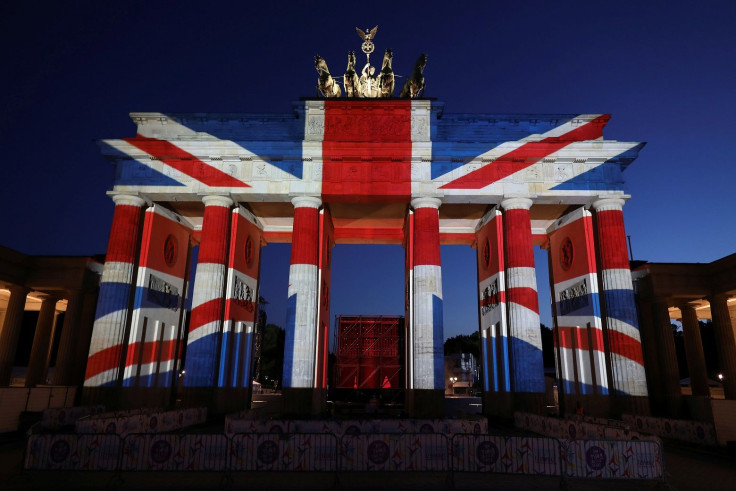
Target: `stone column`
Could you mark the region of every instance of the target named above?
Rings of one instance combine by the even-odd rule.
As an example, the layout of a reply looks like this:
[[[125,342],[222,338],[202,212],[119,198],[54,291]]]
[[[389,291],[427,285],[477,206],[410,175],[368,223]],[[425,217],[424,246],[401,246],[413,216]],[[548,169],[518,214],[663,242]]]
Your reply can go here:
[[[290,263],[284,357],[283,382],[283,405],[285,413],[295,415],[307,415],[320,412],[323,402],[323,394],[316,391],[315,371],[316,367],[317,313],[319,290],[318,258],[319,254],[319,209],[322,203],[318,197],[293,197],[294,215]]]
[[[10,292],[10,296],[5,317],[0,334],[0,387],[8,386],[11,380],[12,368],[15,358],[24,310],[25,309],[26,297],[30,289],[22,286],[14,285],[9,288]]]
[[[54,297],[48,296],[43,299],[37,322],[30,356],[26,375],[25,386],[32,387],[45,382],[44,377],[49,348],[53,340],[54,324],[56,317],[56,306],[58,299]]]
[[[146,203],[141,197],[128,195],[114,195],[115,208],[104,269],[101,280],[99,297],[90,345],[84,387],[103,387],[115,386],[119,379],[123,353],[125,330],[129,312],[130,297],[132,293],[141,222],[141,209]],[[85,392],[85,403],[97,402],[91,389]]]
[[[408,395],[410,411],[414,417],[441,417],[444,413],[443,399],[444,395],[443,318],[442,285],[438,210],[442,202],[436,198],[416,198],[410,202],[414,209],[413,270],[414,281],[413,298],[413,388]]]
[[[687,362],[690,378],[690,384],[693,396],[709,396],[709,391],[707,377],[707,371],[697,316],[694,307],[689,304],[685,303],[679,305],[682,315],[682,321]]]
[[[657,388],[661,393],[664,400],[666,416],[679,417],[681,412],[682,396],[677,356],[667,302],[663,299],[655,299],[652,305],[652,312],[654,332],[657,345],[658,363],[661,383]]]
[[[186,356],[186,371],[183,381],[185,387],[194,387],[213,388],[215,384],[218,352],[218,345],[222,331],[223,316],[230,218],[230,208],[234,203],[229,197],[218,195],[203,196],[205,207],[198,260],[196,270]]]
[[[541,407],[527,407],[531,404],[543,404],[543,396],[545,388],[537,289],[530,216],[531,200],[524,198],[512,198],[501,201],[501,206],[504,210],[504,224],[507,306],[509,335],[511,347],[511,387],[517,401],[522,393],[534,394],[540,400],[528,403],[521,403],[529,410],[541,410]]]
[[[653,314],[653,304],[647,300],[638,304],[640,333],[642,341],[642,348],[645,362],[645,366],[648,385],[648,392],[653,405],[655,403],[660,407],[665,406],[665,400],[664,393],[659,389],[662,385],[662,377],[659,364],[659,345],[657,337]]]
[[[720,365],[724,376],[723,381],[724,392],[726,399],[736,399],[736,343],[734,339],[734,333],[727,303],[727,295],[719,294],[708,298],[710,304],[713,326],[716,342],[716,346]]]
[[[82,301],[83,297],[81,291],[77,290],[67,292],[67,308],[65,313],[59,345],[57,352],[53,381],[53,385],[70,386],[75,384],[74,375],[74,368],[75,362],[74,358],[76,343],[80,342],[79,336]]]
[[[91,291],[87,291],[84,295],[80,318],[80,326],[78,332],[78,338],[75,342],[74,355],[74,366],[72,378],[72,385],[83,383],[87,360],[86,355],[89,351],[90,342],[94,323],[95,313],[98,296],[98,289]]]
[[[612,393],[618,397],[618,411],[625,412],[645,413],[649,411],[647,400],[635,401],[626,397],[647,397],[647,384],[633,286],[630,269],[622,209],[624,203],[622,199],[607,199],[597,200],[593,205],[596,221],[596,244],[598,251],[602,291],[601,300],[611,365]]]

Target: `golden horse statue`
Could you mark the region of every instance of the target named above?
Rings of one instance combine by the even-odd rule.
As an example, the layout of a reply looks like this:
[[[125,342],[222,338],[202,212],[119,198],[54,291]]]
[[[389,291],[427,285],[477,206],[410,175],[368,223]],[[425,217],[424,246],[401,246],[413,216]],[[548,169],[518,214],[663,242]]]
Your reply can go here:
[[[315,67],[319,74],[317,89],[323,97],[330,98],[340,97],[342,94],[339,84],[337,84],[330,74],[328,67],[324,59],[320,55],[315,55]]]

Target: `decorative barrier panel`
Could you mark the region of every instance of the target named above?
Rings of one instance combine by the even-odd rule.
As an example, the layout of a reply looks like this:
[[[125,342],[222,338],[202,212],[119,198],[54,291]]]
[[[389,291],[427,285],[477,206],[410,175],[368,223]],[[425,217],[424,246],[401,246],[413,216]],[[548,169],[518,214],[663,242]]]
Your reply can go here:
[[[70,426],[75,424],[77,420],[84,417],[103,413],[105,408],[102,404],[95,406],[82,406],[58,408],[51,408],[47,409],[42,412],[41,425],[44,429],[57,429],[66,426]]]
[[[389,433],[440,433],[450,437],[455,434],[462,433],[487,434],[488,430],[487,420],[483,419],[452,420],[436,419],[407,419],[333,420],[318,421],[308,420],[272,420],[246,419],[236,416],[227,416],[225,424],[225,433],[229,435],[241,433],[318,433],[327,432],[332,433],[339,438],[345,435]]]
[[[485,435],[463,434],[452,437],[452,470],[460,472],[482,472],[560,476],[560,461],[559,442],[553,439],[545,438],[510,437]]]
[[[662,479],[664,476],[661,443],[650,441],[580,440],[563,443],[562,456],[562,466],[565,477],[578,478],[631,479]]]
[[[376,434],[344,435],[341,439],[340,452],[341,471],[450,471],[450,466],[449,458],[450,452],[448,436],[440,434],[419,433],[405,434]]]
[[[538,433],[547,436],[564,440],[589,439],[608,439],[655,440],[657,439],[630,429],[631,425],[600,418],[571,418],[565,419],[541,416],[535,414],[515,412],[514,417],[514,423],[516,427]]]
[[[232,437],[230,453],[230,470],[235,471],[323,471],[334,472],[338,470],[338,441],[334,434],[280,434],[272,433],[270,434],[237,434]]]
[[[24,468],[30,470],[89,470],[110,471],[119,469],[119,459],[123,445],[122,439],[116,435],[39,434],[29,436],[27,445]]]
[[[135,433],[163,433],[206,422],[207,416],[207,408],[189,408],[169,411],[155,410],[141,410],[112,413],[104,413],[92,417],[80,419],[76,422],[75,429],[77,433],[108,433],[122,436]]]
[[[696,421],[671,419],[650,417],[629,415],[622,415],[622,419],[626,422],[630,424],[639,431],[659,436],[659,437],[670,438],[698,444],[715,446],[717,444],[715,428],[711,423]]]
[[[308,434],[263,433],[234,435],[231,439],[223,434],[130,434],[123,439],[116,435],[42,434],[29,436],[24,468],[30,470],[210,471],[306,471],[339,472],[392,471],[477,472],[557,476],[568,478],[631,479],[663,479],[664,467],[661,443],[657,441],[607,440],[573,440],[562,442],[551,438],[458,434],[450,440],[445,434],[431,433],[376,434],[345,435],[339,439],[333,434],[316,433]]]
[[[224,434],[130,434],[125,438],[124,443],[121,469],[127,471],[224,471],[228,469],[229,440]]]

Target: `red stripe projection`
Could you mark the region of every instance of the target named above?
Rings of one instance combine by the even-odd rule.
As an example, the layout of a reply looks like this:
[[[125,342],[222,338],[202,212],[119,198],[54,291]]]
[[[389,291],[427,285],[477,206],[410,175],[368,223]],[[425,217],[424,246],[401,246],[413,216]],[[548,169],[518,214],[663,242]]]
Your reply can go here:
[[[439,217],[437,209],[429,207],[419,208],[414,210],[415,219],[414,231],[415,235],[414,248],[414,265],[441,265],[439,235]]]
[[[121,345],[116,345],[102,350],[90,356],[87,361],[87,366],[85,376],[85,380],[111,369],[119,367],[122,347]]]
[[[225,265],[226,261],[227,241],[230,211],[228,207],[213,205],[205,207],[202,229],[202,237],[198,259],[198,263],[213,263]]]
[[[340,202],[408,202],[411,194],[411,101],[396,101],[378,106],[368,101],[325,101],[325,127],[322,148],[323,159],[322,196],[325,201]]]
[[[530,215],[529,210],[521,209],[512,209],[504,211],[504,220],[505,232],[504,236],[506,244],[506,269],[516,267],[535,267],[534,261]]]
[[[319,229],[319,210],[308,206],[295,208],[294,215],[290,264],[303,264],[318,265]]]
[[[553,271],[553,277],[556,284],[586,275],[596,273],[596,266],[593,242],[592,221],[591,216],[584,216],[556,230],[550,235],[551,255],[551,263]],[[570,240],[569,245],[566,239]]]
[[[135,259],[136,239],[137,241],[141,217],[141,207],[129,205],[116,205],[115,207],[106,258],[106,262],[118,262],[133,263]]]
[[[169,166],[209,186],[216,187],[250,187],[249,185],[196,158],[196,157],[167,141],[139,136],[135,138],[127,138],[123,140],[160,160]]]
[[[512,287],[507,290],[508,303],[515,303],[528,309],[538,314],[539,312],[537,291],[532,288],[520,287]]]
[[[605,350],[602,331],[599,329],[591,328],[591,333],[592,343],[589,342],[587,328],[570,327],[560,326],[558,331],[564,336],[560,336],[562,348],[571,349],[575,348],[583,350],[588,350],[592,349],[596,351],[604,352]],[[573,346],[572,340],[573,336],[577,339],[576,346]]]
[[[501,215],[495,215],[477,234],[477,259],[478,281],[481,282],[493,275],[504,269],[503,250],[503,219]]]
[[[138,365],[137,361],[143,349],[141,365],[167,361],[171,359],[162,357],[159,359],[156,358],[156,353],[157,355],[160,344],[162,348],[162,353],[172,353],[176,340],[165,340],[161,342],[157,340],[143,343],[139,342],[131,343],[128,348],[128,353],[126,361],[126,367],[136,366]]]
[[[600,248],[601,269],[629,269],[629,265],[628,252],[623,218],[623,214],[621,210],[605,210],[596,213],[597,231]]]
[[[608,328],[609,347],[611,352],[632,360],[642,365],[644,364],[642,349],[639,341],[623,333]]]
[[[603,128],[610,118],[610,115],[603,115],[589,122],[558,137],[549,137],[537,142],[526,143],[518,148],[499,157],[493,162],[448,183],[440,187],[450,189],[480,189],[534,164],[542,159],[574,142],[596,139],[601,137]]]
[[[192,319],[191,323],[193,327],[199,327],[215,321],[219,321],[221,318],[221,307],[224,301],[223,297],[219,297],[208,301],[192,309],[191,314]],[[197,324],[195,325],[194,320],[196,316]],[[190,332],[194,329],[190,328]]]

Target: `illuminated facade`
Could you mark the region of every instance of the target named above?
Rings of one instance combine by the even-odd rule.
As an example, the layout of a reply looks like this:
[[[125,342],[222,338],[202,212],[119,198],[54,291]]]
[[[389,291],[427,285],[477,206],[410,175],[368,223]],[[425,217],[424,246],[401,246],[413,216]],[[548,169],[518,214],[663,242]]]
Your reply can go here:
[[[543,411],[545,391],[533,246],[546,247],[551,257],[557,359],[566,398],[584,400],[591,413],[647,412],[647,385],[623,223],[623,171],[636,157],[643,144],[603,139],[609,115],[445,115],[443,104],[428,100],[307,100],[294,104],[292,115],[251,115],[133,113],[136,137],[101,141],[103,152],[116,166],[116,181],[110,194],[116,205],[84,385],[86,401],[117,400],[129,404],[204,403],[223,411],[248,407],[253,327],[257,308],[260,247],[273,242],[292,242],[283,387],[286,413],[319,414],[324,408],[329,327],[331,250],[336,243],[402,243],[406,252],[406,404],[412,415],[438,415],[444,390],[441,243],[475,246],[478,260],[478,304],[482,345],[484,412],[506,414],[515,409]]]

